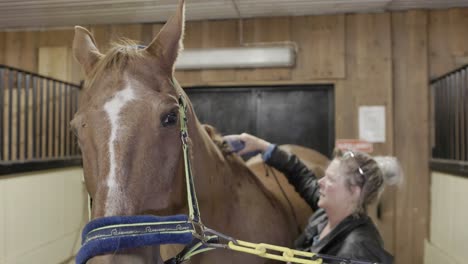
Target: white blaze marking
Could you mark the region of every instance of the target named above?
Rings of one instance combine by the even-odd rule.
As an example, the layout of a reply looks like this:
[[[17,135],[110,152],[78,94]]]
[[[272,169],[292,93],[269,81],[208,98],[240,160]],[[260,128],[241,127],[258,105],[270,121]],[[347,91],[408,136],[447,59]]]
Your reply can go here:
[[[108,115],[110,123],[111,129],[111,133],[108,144],[109,146],[109,174],[107,178],[108,193],[107,202],[112,196],[116,196],[112,194],[119,189],[117,189],[118,185],[116,180],[117,162],[115,158],[115,142],[118,141],[119,117],[120,113],[122,109],[127,103],[135,98],[135,94],[131,87],[127,86],[126,88],[116,93],[113,99],[104,104],[104,109]],[[106,214],[109,213],[109,208],[106,208]]]

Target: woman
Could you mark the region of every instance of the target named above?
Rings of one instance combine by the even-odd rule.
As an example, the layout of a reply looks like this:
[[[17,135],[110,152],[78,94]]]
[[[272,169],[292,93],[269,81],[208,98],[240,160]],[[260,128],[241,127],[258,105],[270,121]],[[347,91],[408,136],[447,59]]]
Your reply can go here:
[[[324,176],[319,181],[312,172],[294,155],[281,150],[277,146],[257,137],[244,133],[240,135],[232,135],[224,137],[227,142],[242,142],[243,148],[237,152],[241,155],[252,152],[261,151],[265,162],[287,175],[289,181],[315,212],[311,217],[304,231],[295,242],[295,247],[300,250],[306,250],[317,253],[349,259],[382,263],[393,263],[393,257],[384,250],[382,239],[376,227],[366,212],[367,206],[379,197],[385,184],[391,185],[399,183],[403,175],[396,159],[391,157],[377,157],[373,158],[365,153],[353,152],[338,153],[328,167]]]

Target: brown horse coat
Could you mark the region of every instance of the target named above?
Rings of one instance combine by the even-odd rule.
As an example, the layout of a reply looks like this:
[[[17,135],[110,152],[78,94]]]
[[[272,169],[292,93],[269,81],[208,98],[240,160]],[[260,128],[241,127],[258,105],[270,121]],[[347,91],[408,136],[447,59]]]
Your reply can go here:
[[[76,27],[73,48],[74,55],[86,74],[86,80],[78,111],[71,123],[83,154],[83,165],[87,190],[93,199],[92,218],[117,215],[135,215],[144,214],[167,215],[187,213],[187,207],[182,149],[180,137],[178,110],[178,97],[183,96],[188,104],[188,123],[193,171],[202,220],[209,227],[239,239],[254,242],[263,242],[290,247],[297,234],[297,225],[289,212],[251,171],[239,157],[225,154],[215,143],[205,127],[200,124],[183,89],[179,87],[174,77],[174,65],[179,51],[182,47],[182,39],[184,28],[184,1],[182,0],[174,17],[169,20],[147,48],[141,50],[133,43],[116,44],[105,55],[100,52],[91,33],[80,27]],[[92,258],[88,263],[162,263],[160,245],[131,250],[119,251],[112,254]],[[223,250],[217,250],[193,257],[192,263],[264,263],[268,261],[259,257]]]

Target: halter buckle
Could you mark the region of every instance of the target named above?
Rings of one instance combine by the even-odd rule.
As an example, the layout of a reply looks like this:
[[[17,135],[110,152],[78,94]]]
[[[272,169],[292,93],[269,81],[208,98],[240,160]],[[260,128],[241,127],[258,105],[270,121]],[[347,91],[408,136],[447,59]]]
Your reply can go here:
[[[239,245],[238,244],[237,240],[229,236],[223,234],[219,232],[212,229],[208,228],[205,227],[205,229],[204,233],[205,237],[213,236],[213,235],[217,237],[217,241],[216,243],[203,240],[202,239],[202,243],[206,245],[207,247],[228,249],[228,246],[229,242],[231,242],[235,244],[235,245]]]
[[[193,220],[190,220],[191,223],[193,227],[194,233],[193,231],[193,236],[197,238],[202,241],[205,241],[206,239],[205,231],[206,227],[201,223]]]

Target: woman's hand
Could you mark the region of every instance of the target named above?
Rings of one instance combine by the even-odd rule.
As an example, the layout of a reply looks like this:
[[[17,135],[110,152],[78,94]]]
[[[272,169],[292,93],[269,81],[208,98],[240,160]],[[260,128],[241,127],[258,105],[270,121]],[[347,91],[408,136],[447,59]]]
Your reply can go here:
[[[249,153],[258,151],[263,152],[267,149],[270,144],[270,143],[260,138],[254,136],[247,133],[243,133],[239,135],[228,135],[223,137],[225,140],[230,141],[238,141],[236,140],[242,141],[245,145],[245,147],[238,152],[239,155],[243,155]]]

